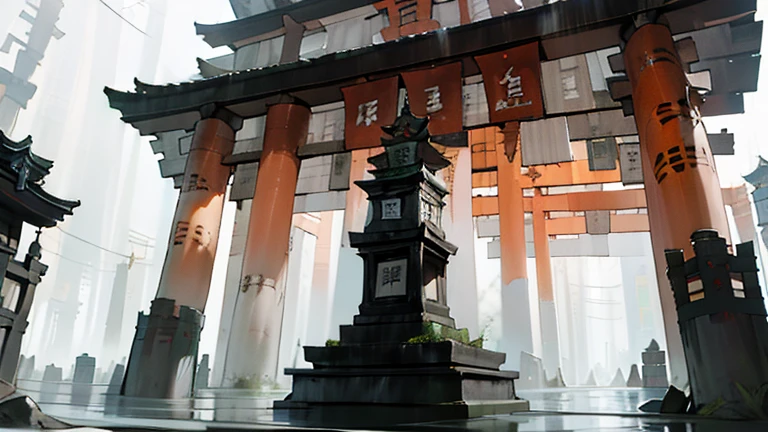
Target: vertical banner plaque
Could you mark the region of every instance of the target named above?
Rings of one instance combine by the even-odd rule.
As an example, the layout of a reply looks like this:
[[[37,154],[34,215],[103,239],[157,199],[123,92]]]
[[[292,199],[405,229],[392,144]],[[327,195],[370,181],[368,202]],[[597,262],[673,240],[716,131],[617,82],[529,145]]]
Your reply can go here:
[[[379,146],[382,133],[381,127],[392,124],[397,116],[398,88],[398,76],[386,79],[380,80],[343,88],[345,107],[345,141],[347,150],[375,147]]]
[[[640,143],[624,143],[619,145],[619,158],[622,184],[626,185],[631,184],[644,184],[644,179],[642,169],[642,165],[640,151]]]
[[[543,116],[543,104],[540,80],[541,72],[538,41],[530,44],[486,55],[474,57],[482,73],[488,102],[490,119],[491,123],[497,123],[527,119],[537,119]]]
[[[412,113],[419,117],[429,117],[428,129],[431,135],[444,135],[463,131],[463,113],[462,66],[460,62],[447,65],[418,71],[401,73],[408,92],[408,97]]]

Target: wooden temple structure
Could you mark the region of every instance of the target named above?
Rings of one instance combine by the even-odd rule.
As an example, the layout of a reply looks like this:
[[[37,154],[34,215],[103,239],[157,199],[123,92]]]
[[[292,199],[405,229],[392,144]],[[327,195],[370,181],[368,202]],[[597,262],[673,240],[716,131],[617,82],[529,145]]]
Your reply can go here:
[[[20,359],[22,339],[28,325],[28,319],[37,286],[49,267],[41,262],[42,252],[39,240],[40,229],[54,227],[81,204],[77,201],[62,200],[46,192],[42,187],[45,178],[50,172],[54,162],[35,155],[31,150],[32,138],[27,138],[18,142],[11,140],[0,131],[0,273],[3,277],[0,294],[0,379],[11,384],[15,383]],[[27,223],[38,228],[38,238],[32,242],[22,262],[16,259],[23,223]]]
[[[746,191],[721,192],[714,155],[733,154],[733,134],[707,134],[705,117],[744,112],[744,93],[756,91],[763,23],[755,21],[756,0],[561,0],[330,0],[282,2],[272,10],[249,16],[247,1],[236,1],[237,21],[196,27],[211,47],[228,46],[234,53],[213,59],[198,59],[202,78],[180,84],[154,85],[136,81],[134,91],[105,90],[111,106],[143,135],[153,135],[163,177],[172,178],[180,193],[157,297],[172,300],[179,306],[205,311],[225,197],[232,176],[229,200],[251,203],[239,209],[237,219],[243,238],[238,262],[229,261],[239,283],[225,294],[233,306],[223,314],[231,325],[225,346],[225,387],[244,377],[268,377],[275,373],[285,285],[280,283],[289,245],[292,214],[345,209],[344,232],[362,231],[368,205],[362,190],[350,185],[364,178],[369,157],[381,152],[382,127],[392,124],[407,99],[414,115],[428,118],[431,141],[448,160],[471,159],[471,170],[446,169],[443,178],[451,191],[471,182],[471,215],[493,241],[494,254],[501,258],[503,337],[508,359],[532,350],[533,326],[540,326],[545,368],[551,377],[561,366],[549,246],[566,234],[599,248],[607,233],[650,232],[657,270],[672,383],[685,386],[687,375],[672,291],[666,279],[665,249],[679,249],[692,258],[691,233],[708,228],[729,239],[725,205],[739,209],[740,227],[749,230]],[[535,254],[540,323],[531,322],[528,301],[527,257]],[[454,219],[471,217],[457,204],[446,208]],[[145,379],[172,380],[173,374]],[[144,356],[165,355],[144,350]],[[525,238],[532,224],[532,239]]]

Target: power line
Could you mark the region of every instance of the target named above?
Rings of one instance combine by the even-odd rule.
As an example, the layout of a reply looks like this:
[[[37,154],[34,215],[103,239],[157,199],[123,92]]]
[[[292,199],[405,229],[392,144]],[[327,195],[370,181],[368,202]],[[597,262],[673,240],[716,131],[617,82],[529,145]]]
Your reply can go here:
[[[86,263],[69,258],[62,255],[53,251],[49,250],[45,248],[41,248],[44,252],[52,254],[59,257],[61,259],[90,268],[96,272],[109,273],[116,272],[116,269],[111,270],[105,269],[93,269],[91,264]]]
[[[150,36],[123,16],[117,11],[108,4],[107,4],[105,0],[99,0],[100,2],[101,3],[117,16],[136,30],[148,37]]]
[[[66,261],[76,264],[91,268],[94,272],[106,272],[104,273],[112,272],[116,272],[116,269],[108,270],[110,269],[94,269],[92,264],[87,263],[70,258],[53,251],[46,248],[41,248],[44,252],[52,254]],[[133,265],[138,265],[151,266],[152,264],[150,263],[134,262]]]
[[[130,259],[131,255],[124,254],[117,252],[111,250],[89,241],[75,235],[67,232],[63,230],[58,226],[55,228],[63,233],[82,242],[97,248],[104,251],[121,257]]]

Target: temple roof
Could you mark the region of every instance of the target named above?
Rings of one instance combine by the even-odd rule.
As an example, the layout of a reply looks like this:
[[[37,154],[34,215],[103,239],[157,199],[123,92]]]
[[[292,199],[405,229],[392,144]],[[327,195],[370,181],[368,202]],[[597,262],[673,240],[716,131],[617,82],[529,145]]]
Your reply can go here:
[[[65,215],[73,215],[73,209],[80,205],[80,201],[69,201],[57,198],[43,190],[44,179],[50,172],[54,162],[35,155],[31,150],[32,138],[28,137],[22,141],[16,142],[7,137],[0,130],[0,205],[16,214],[26,222],[39,227],[51,227],[56,225],[58,221],[63,221]]]
[[[758,165],[754,171],[744,176],[744,179],[751,184],[756,188],[760,188],[768,186],[768,161],[762,157],[759,157]]]
[[[233,11],[238,19],[260,14],[276,9],[284,8],[292,4],[301,2],[305,0],[230,0]]]
[[[298,23],[304,23],[372,4],[381,0],[305,0],[274,9],[266,10],[262,13],[254,14],[246,13],[246,8],[242,3],[251,3],[247,0],[230,0],[238,19],[230,22],[210,25],[195,23],[197,35],[202,35],[205,41],[212,47],[231,46],[238,41],[279,30],[283,27],[283,16],[288,15]],[[277,4],[278,0],[272,1],[266,0]]]
[[[403,70],[463,60],[465,77],[479,72],[470,57],[540,39],[545,57],[550,60],[621,45],[620,28],[641,11],[656,10],[664,14],[674,35],[704,28],[705,23],[728,22],[738,19],[751,20],[756,7],[756,0],[734,0],[726,2],[711,0],[592,0],[587,1],[563,1],[462,26],[438,30],[385,43],[327,55],[316,59],[236,72],[192,82],[159,86],[137,83],[136,92],[124,92],[105,88],[111,107],[121,111],[125,122],[130,123],[143,134],[191,128],[200,117],[199,108],[212,102],[245,118],[264,115],[270,97],[287,94],[305,101],[312,106],[342,101],[340,88],[354,83],[361,78],[392,76]],[[285,9],[317,3],[321,0],[307,0]],[[271,12],[251,18],[265,19]],[[351,3],[363,0],[347,0]]]

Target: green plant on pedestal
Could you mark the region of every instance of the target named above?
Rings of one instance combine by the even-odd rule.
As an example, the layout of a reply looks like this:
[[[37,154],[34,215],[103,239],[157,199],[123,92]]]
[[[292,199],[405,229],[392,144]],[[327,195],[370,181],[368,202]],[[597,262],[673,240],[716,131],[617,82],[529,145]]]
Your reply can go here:
[[[715,401],[708,404],[699,409],[696,414],[702,416],[711,416],[718,417],[718,411],[720,416],[730,417],[734,415],[740,418],[765,420],[768,419],[768,382],[757,387],[749,388],[737,382],[735,385],[742,399],[740,402],[726,402],[723,398],[719,398]],[[722,412],[721,409],[725,409],[727,413]]]
[[[721,397],[715,401],[705,406],[698,410],[697,414],[701,416],[712,416],[726,404],[726,403]]]
[[[768,383],[764,383],[757,387],[748,389],[738,382],[735,384],[743,400],[742,402],[747,409],[749,418],[765,420],[768,419]]]
[[[451,340],[459,343],[477,348],[483,348],[484,337],[482,334],[478,339],[472,340],[469,339],[469,333],[467,329],[457,329],[445,326],[438,323],[430,322],[426,322],[423,326],[423,334],[409,339],[406,343],[410,344],[431,343],[436,343],[443,342],[447,340]]]

